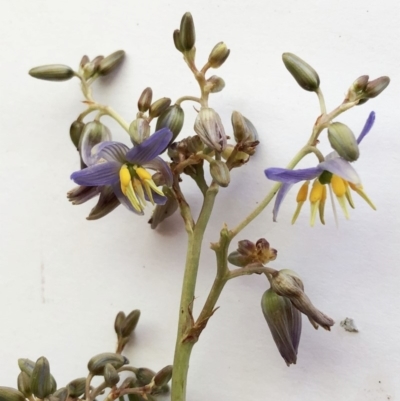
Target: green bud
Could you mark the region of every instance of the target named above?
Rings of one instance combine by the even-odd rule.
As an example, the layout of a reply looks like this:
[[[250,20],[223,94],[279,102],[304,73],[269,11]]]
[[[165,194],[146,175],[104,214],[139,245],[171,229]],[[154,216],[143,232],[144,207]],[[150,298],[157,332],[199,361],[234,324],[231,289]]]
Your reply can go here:
[[[303,60],[297,56],[291,53],[283,53],[282,58],[286,68],[291,74],[302,88],[308,91],[315,91],[319,88],[320,82],[319,76],[315,70],[308,64]]]
[[[135,377],[134,376],[130,376],[126,378],[125,378],[122,383],[119,387],[119,389],[123,390],[121,389],[131,388],[135,387],[135,385],[137,381]]]
[[[261,308],[274,340],[281,355],[289,367],[291,363],[296,365],[298,348],[300,340],[302,325],[301,314],[297,309],[293,307],[289,299],[278,295],[270,289],[263,294],[261,302]]]
[[[86,80],[92,77],[98,72],[100,65],[101,61],[105,58],[101,55],[96,57],[91,61],[87,62],[83,67],[83,75]]]
[[[172,141],[174,141],[179,134],[183,126],[184,122],[184,112],[180,105],[175,104],[175,105],[170,106],[162,113],[160,115],[157,120],[156,127],[156,132],[162,128],[168,128],[173,133],[173,137]]]
[[[334,150],[344,159],[351,162],[356,161],[359,157],[359,150],[358,146],[357,141],[353,133],[348,126],[339,122],[336,122],[329,125],[328,130],[328,138],[331,145]]]
[[[0,386],[0,401],[25,401],[25,396],[19,391],[13,388]]]
[[[120,311],[117,315],[115,319],[114,327],[115,331],[119,338],[121,335],[122,327],[126,317],[124,312]]]
[[[220,67],[226,60],[230,54],[230,50],[229,50],[224,42],[220,42],[216,45],[215,45],[210,54],[208,59],[208,63],[209,63],[211,67],[215,69]]]
[[[218,185],[222,187],[226,187],[229,185],[230,181],[230,173],[228,168],[225,162],[217,160],[215,160],[210,163],[210,173],[213,179]]]
[[[86,379],[87,378],[83,377],[71,381],[67,386],[67,387],[70,397],[74,398],[78,398],[82,395],[83,395],[85,391]]]
[[[92,209],[86,219],[90,221],[99,219],[105,216],[111,212],[120,205],[120,202],[113,191],[111,186],[103,186],[100,191],[100,195],[97,203]]]
[[[125,56],[125,52],[123,50],[119,50],[106,57],[100,61],[98,69],[98,74],[101,76],[105,76],[107,75],[116,69],[122,62]]]
[[[24,396],[28,398],[29,397],[32,395],[32,391],[30,385],[31,378],[24,372],[20,372],[17,379],[18,389],[20,392],[24,394]]]
[[[183,16],[181,21],[180,30],[180,40],[182,47],[184,51],[188,51],[190,50],[194,47],[196,38],[193,18],[190,12],[186,12]]]
[[[48,400],[51,401],[66,401],[70,394],[67,388],[64,387],[59,389],[48,397]]]
[[[361,76],[354,81],[351,88],[353,88],[351,89],[357,93],[360,93],[364,91],[367,85],[369,80],[369,76],[368,75],[365,75]]]
[[[148,87],[144,89],[138,101],[138,110],[142,112],[146,112],[150,107],[152,100],[152,89],[149,87]]]
[[[151,104],[149,111],[149,115],[151,118],[155,118],[159,116],[169,107],[171,103],[171,99],[166,97],[159,99]]]
[[[167,197],[167,201],[162,205],[156,205],[151,218],[148,223],[151,224],[151,228],[154,229],[164,220],[172,215],[177,211],[178,207],[178,203],[171,189],[167,187],[164,187],[163,190],[164,195]]]
[[[88,363],[88,369],[92,374],[97,375],[103,375],[104,370],[105,366],[109,363],[116,369],[120,368],[124,365],[129,363],[128,359],[119,354],[111,353],[104,353],[97,355],[90,359]]]
[[[22,359],[18,359],[18,364],[21,371],[25,373],[30,377],[31,377],[36,364],[34,361],[28,359],[20,358]],[[56,382],[53,376],[51,375],[52,390],[57,388]]]
[[[146,368],[139,368],[136,374],[136,376],[138,380],[142,386],[149,384],[152,380],[156,374],[155,372],[150,369]]]
[[[173,368],[172,365],[168,365],[159,371],[154,377],[154,382],[155,386],[160,387],[167,384],[171,379],[172,377]]]
[[[124,322],[121,329],[121,333],[122,337],[129,337],[136,327],[140,317],[140,310],[134,310],[130,313],[129,313]]]
[[[364,92],[367,98],[372,98],[376,97],[386,89],[390,82],[390,78],[387,76],[382,76],[372,81],[369,81],[366,87]]]
[[[107,385],[107,386],[112,387],[116,385],[119,382],[120,378],[118,373],[114,366],[112,364],[108,363],[104,368],[104,380]]]
[[[168,384],[163,384],[165,385],[154,387],[153,387],[151,392],[153,396],[154,395],[159,395],[168,393],[170,390],[170,388]]]
[[[53,387],[50,372],[50,366],[48,361],[46,357],[41,357],[36,361],[35,366],[32,372],[31,379],[31,386],[32,392],[37,398],[43,399],[55,391],[56,388]]]
[[[205,87],[205,90],[211,93],[217,93],[223,90],[225,86],[225,83],[223,79],[215,75],[214,75],[207,79]]]
[[[221,152],[224,150],[227,144],[227,140],[222,122],[219,115],[211,108],[202,107],[199,112],[195,121],[194,129],[197,134],[205,145],[216,151]]]
[[[174,44],[177,50],[181,52],[184,52],[185,49],[183,47],[181,42],[180,33],[180,32],[177,28],[173,33],[173,38]]]
[[[137,145],[141,143],[150,136],[150,126],[148,120],[144,118],[139,117],[130,124],[129,129],[129,134],[133,143],[133,144]]]
[[[50,81],[65,81],[71,79],[74,75],[74,71],[68,66],[60,64],[55,64],[53,65],[46,65],[33,68],[29,71],[29,75],[35,78]]]
[[[71,124],[70,131],[70,137],[72,142],[77,149],[78,151],[79,145],[79,144],[82,132],[85,125],[86,124],[81,121],[75,121]]]

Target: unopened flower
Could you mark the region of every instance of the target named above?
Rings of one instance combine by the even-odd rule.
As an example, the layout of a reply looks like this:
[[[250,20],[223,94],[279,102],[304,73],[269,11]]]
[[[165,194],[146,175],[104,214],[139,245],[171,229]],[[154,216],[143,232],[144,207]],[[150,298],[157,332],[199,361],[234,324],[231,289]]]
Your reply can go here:
[[[79,185],[90,186],[111,186],[119,201],[132,211],[141,215],[148,200],[153,204],[164,204],[167,200],[162,191],[155,184],[147,168],[157,171],[163,176],[165,185],[172,186],[172,174],[167,163],[158,157],[166,148],[172,137],[172,133],[166,128],[158,131],[140,144],[130,149],[124,144],[117,142],[102,142],[93,149],[92,158],[97,159],[96,163],[82,170],[73,173],[70,178]]]
[[[303,181],[305,181],[299,191],[297,198],[298,205],[292,220],[292,225],[296,220],[302,207],[308,196],[311,204],[311,225],[314,225],[317,212],[319,211],[321,221],[324,225],[324,206],[326,198],[326,184],[328,184],[330,189],[336,196],[346,218],[349,217],[346,204],[346,199],[352,208],[354,206],[351,195],[350,188],[357,193],[374,209],[376,208],[363,190],[360,179],[356,171],[349,162],[340,157],[337,152],[332,152],[326,156],[325,161],[321,162],[315,167],[304,169],[293,170],[281,168],[270,168],[265,170],[265,174],[269,179],[283,183],[277,195],[273,212],[273,220],[276,221],[280,206],[286,195],[294,184]],[[371,112],[357,140],[357,144],[359,144],[372,127],[375,119],[375,113]],[[311,189],[309,188],[310,184],[310,180],[314,180]]]
[[[200,110],[195,121],[194,129],[204,144],[211,148],[221,153],[225,148],[227,144],[227,140],[222,122],[219,115],[211,108],[204,108],[203,106]]]

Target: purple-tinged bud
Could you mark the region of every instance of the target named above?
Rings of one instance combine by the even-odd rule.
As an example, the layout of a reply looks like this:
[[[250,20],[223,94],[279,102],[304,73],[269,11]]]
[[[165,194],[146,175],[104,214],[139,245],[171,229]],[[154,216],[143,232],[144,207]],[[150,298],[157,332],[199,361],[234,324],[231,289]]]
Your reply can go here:
[[[90,60],[88,56],[86,55],[84,55],[81,60],[80,63],[79,67],[82,69],[82,67],[83,69],[85,65],[90,62]]]
[[[29,71],[29,75],[35,78],[50,81],[65,81],[70,79],[74,76],[75,72],[68,66],[60,64],[54,64],[52,65],[46,65],[33,68]]]
[[[100,191],[99,187],[91,186],[90,187],[84,186],[79,186],[74,188],[67,193],[67,199],[74,205],[78,205],[82,204],[98,195]]]
[[[196,38],[195,32],[195,28],[193,18],[190,12],[186,12],[183,16],[181,21],[180,30],[180,40],[182,47],[184,51],[189,51],[194,47]]]
[[[166,366],[158,372],[157,373],[154,377],[154,385],[158,387],[164,386],[165,385],[170,381],[172,377],[173,367],[172,365],[167,365],[169,366]]]
[[[148,120],[144,118],[139,117],[130,124],[129,129],[129,134],[131,138],[132,144],[137,145],[141,143],[148,138],[149,138],[150,134],[150,126]]]
[[[210,172],[211,176],[216,183],[220,186],[222,187],[226,187],[229,185],[230,181],[230,173],[228,168],[225,162],[219,160],[215,160],[210,163]]]
[[[156,131],[157,131],[163,128],[168,128],[173,134],[173,138],[170,142],[174,141],[181,131],[184,123],[184,112],[180,105],[175,104],[175,105],[170,106],[162,113],[160,115],[157,120],[156,127]]]
[[[149,87],[148,87],[144,89],[138,101],[138,110],[141,112],[145,112],[150,108],[152,100],[152,89]]]
[[[261,302],[262,311],[266,320],[278,350],[288,366],[291,364],[296,364],[298,348],[300,340],[302,325],[301,313],[293,306],[289,299],[278,295],[271,289],[269,289],[263,294]]]
[[[225,83],[223,79],[222,78],[215,75],[214,75],[207,79],[205,87],[205,91],[212,93],[217,93],[223,90],[225,86]]]
[[[372,81],[369,81],[364,91],[366,97],[368,98],[372,98],[376,97],[386,89],[390,82],[390,78],[387,76],[382,76]]]
[[[169,107],[171,103],[171,99],[166,97],[159,99],[153,103],[151,105],[149,111],[149,115],[151,118],[155,118],[159,116]]]
[[[320,84],[320,80],[318,75],[316,71],[307,63],[299,57],[294,54],[290,53],[283,53],[282,58],[286,68],[296,80],[300,87],[308,91],[317,91]]]
[[[195,131],[206,146],[210,147],[218,152],[222,152],[225,148],[227,144],[227,140],[222,122],[219,115],[211,108],[201,108],[199,112],[195,121],[194,128]]]
[[[261,264],[265,264],[276,259],[277,255],[277,249],[271,248],[269,243],[265,238],[261,238],[255,244],[248,240],[242,240],[238,242],[238,249],[230,254],[228,257],[228,261],[233,264],[240,267],[244,267],[249,264],[256,263]]]
[[[328,138],[331,145],[334,150],[344,159],[350,162],[356,161],[359,157],[359,149],[356,138],[354,134],[347,125],[338,122],[334,122],[328,126]]]
[[[119,50],[102,59],[99,64],[98,69],[97,71],[100,76],[105,76],[117,69],[119,65],[123,62],[125,56],[125,52],[123,50]]]
[[[208,62],[212,68],[216,69],[220,67],[226,60],[230,54],[230,50],[229,50],[224,42],[219,42],[219,43],[215,45],[210,54],[208,60]]]

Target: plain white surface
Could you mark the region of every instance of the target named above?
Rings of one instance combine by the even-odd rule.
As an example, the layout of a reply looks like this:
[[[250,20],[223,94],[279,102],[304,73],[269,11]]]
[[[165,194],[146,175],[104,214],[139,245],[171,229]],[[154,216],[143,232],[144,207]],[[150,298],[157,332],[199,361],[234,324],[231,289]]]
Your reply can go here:
[[[228,284],[215,314],[194,350],[189,377],[189,401],[212,400],[394,400],[399,392],[398,373],[400,368],[399,321],[399,156],[400,59],[399,4],[395,1],[200,1],[27,1],[3,2],[0,20],[0,78],[1,120],[0,177],[2,188],[0,199],[0,272],[1,276],[0,385],[16,386],[17,358],[47,356],[59,385],[86,374],[86,362],[96,353],[114,350],[113,319],[117,312],[140,308],[143,314],[132,344],[126,352],[133,365],[158,369],[172,362],[185,248],[185,234],[178,214],[157,232],[149,229],[147,219],[134,216],[121,207],[101,221],[88,222],[84,219],[94,204],[71,207],[64,195],[74,186],[68,175],[78,167],[78,158],[68,138],[69,125],[83,109],[78,82],[54,83],[33,80],[26,72],[33,66],[59,62],[76,67],[83,53],[92,57],[124,48],[128,55],[118,75],[95,85],[94,94],[99,101],[113,105],[128,121],[134,118],[138,96],[146,86],[152,86],[155,97],[197,95],[196,83],[172,43],[172,35],[185,11],[192,11],[197,29],[198,60],[205,60],[213,45],[222,40],[228,44],[232,55],[217,73],[226,80],[226,88],[210,100],[230,131],[230,112],[238,110],[251,119],[260,132],[262,142],[254,161],[233,173],[231,187],[220,192],[212,221],[206,235],[194,311],[198,311],[205,299],[214,275],[214,257],[207,244],[216,240],[223,222],[234,227],[273,185],[264,178],[265,167],[284,166],[305,141],[318,114],[317,97],[300,89],[283,66],[280,55],[287,50],[307,60],[319,73],[329,110],[338,105],[351,82],[361,74],[389,75],[393,81],[380,97],[352,110],[339,119],[358,133],[371,109],[378,115],[373,131],[362,144],[362,154],[356,165],[366,190],[379,209],[375,213],[358,197],[349,222],[339,215],[340,226],[337,230],[328,207],[326,226],[308,227],[309,211],[306,205],[295,226],[290,225],[297,190],[293,191],[283,204],[278,223],[272,223],[270,207],[237,239],[266,237],[280,254],[272,267],[294,269],[301,275],[312,302],[337,321],[331,332],[315,331],[305,319],[297,366],[287,368],[275,347],[259,305],[266,283],[261,277],[242,277]],[[201,196],[187,178],[184,185],[194,210],[198,211]],[[345,332],[338,322],[347,317],[353,318],[361,332],[356,334]],[[107,117],[103,119],[118,140],[129,141],[120,128]],[[187,118],[185,133],[189,135],[195,114],[191,104],[184,104]],[[310,166],[315,163],[311,157],[301,165]]]

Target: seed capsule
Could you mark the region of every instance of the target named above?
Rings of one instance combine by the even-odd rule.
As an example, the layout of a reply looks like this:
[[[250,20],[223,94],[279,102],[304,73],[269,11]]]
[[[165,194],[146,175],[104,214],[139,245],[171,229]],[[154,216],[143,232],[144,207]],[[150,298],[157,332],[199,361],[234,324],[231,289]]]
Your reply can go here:
[[[19,391],[13,388],[7,387],[2,387],[4,386],[0,387],[0,401],[25,401],[25,396]]]
[[[33,68],[29,71],[29,75],[35,78],[50,81],[65,81],[71,79],[74,75],[74,71],[68,66],[60,64],[54,64],[52,65],[46,65]]]
[[[105,76],[107,75],[116,69],[122,62],[125,56],[125,52],[123,50],[119,50],[106,57],[100,61],[98,68],[98,74],[101,76]]]
[[[97,355],[90,359],[88,363],[88,369],[92,374],[97,375],[103,375],[106,364],[110,363],[115,369],[118,369],[124,365],[129,363],[128,359],[119,354],[111,353],[103,353],[98,355]]]

